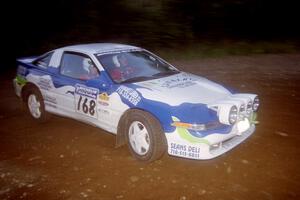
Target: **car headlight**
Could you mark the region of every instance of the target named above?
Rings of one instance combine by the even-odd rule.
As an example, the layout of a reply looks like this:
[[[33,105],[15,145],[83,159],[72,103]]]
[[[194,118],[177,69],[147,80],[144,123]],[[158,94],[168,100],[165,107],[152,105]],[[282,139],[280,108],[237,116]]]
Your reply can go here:
[[[228,104],[223,104],[223,105],[219,107],[218,114],[219,118],[219,122],[223,124],[230,125],[234,124],[238,119],[238,109],[236,105]]]
[[[249,101],[247,105],[247,110],[251,110],[252,108],[252,101]]]
[[[245,109],[245,104],[242,104],[240,107],[239,112],[243,112],[247,109]]]
[[[247,109],[246,110],[247,114],[251,114],[252,112],[252,101],[250,100],[247,104]]]
[[[234,124],[237,120],[238,116],[238,110],[236,106],[232,106],[229,113],[229,116],[228,120],[230,124]]]
[[[252,108],[255,113],[258,109],[260,104],[259,99],[258,97],[255,97],[253,101],[253,103]]]

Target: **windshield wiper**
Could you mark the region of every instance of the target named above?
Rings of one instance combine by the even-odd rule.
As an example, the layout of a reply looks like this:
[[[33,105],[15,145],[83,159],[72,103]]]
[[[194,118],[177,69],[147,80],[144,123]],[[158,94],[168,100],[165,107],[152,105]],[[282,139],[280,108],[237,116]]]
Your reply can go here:
[[[169,70],[171,71],[160,72],[153,75],[151,76],[156,77],[158,77],[171,75],[175,74],[180,73],[180,71],[174,70]]]
[[[122,83],[128,83],[137,82],[149,80],[154,78],[153,77],[145,76],[138,76],[140,77],[135,77],[127,79],[121,82]]]

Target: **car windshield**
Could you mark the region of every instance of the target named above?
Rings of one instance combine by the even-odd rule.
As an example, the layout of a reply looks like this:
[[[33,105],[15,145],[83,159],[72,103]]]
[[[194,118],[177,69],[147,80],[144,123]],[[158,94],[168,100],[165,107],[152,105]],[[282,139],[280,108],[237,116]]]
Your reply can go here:
[[[106,54],[96,54],[97,58],[101,64],[108,73],[115,83],[129,83],[142,81],[154,79],[172,75],[180,72],[177,69],[165,62],[158,57],[146,51],[139,50],[141,51],[134,51],[122,52]]]

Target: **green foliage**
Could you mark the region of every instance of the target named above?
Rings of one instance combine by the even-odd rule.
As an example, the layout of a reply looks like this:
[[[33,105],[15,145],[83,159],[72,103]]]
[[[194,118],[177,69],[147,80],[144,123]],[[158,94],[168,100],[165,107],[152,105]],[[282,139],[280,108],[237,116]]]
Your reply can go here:
[[[233,55],[251,55],[256,54],[279,53],[294,53],[299,52],[300,48],[296,43],[289,41],[280,42],[276,41],[253,41],[231,40],[224,40],[220,41],[213,42],[203,41],[198,41],[191,45],[188,45],[175,48],[161,48],[153,50],[163,57],[170,59],[192,59],[212,57],[219,57]]]
[[[112,0],[108,1],[94,0],[54,0],[48,4],[41,2],[22,1],[15,12],[22,16],[18,18],[18,36],[15,42],[19,46],[15,49],[17,56],[22,56],[40,54],[51,49],[71,44],[95,42],[112,42],[127,43],[151,49],[161,49],[173,56],[178,52],[184,52],[185,57],[191,58],[202,56],[206,57],[216,56],[259,53],[270,53],[293,52],[296,45],[283,41],[279,42],[285,34],[290,37],[289,33],[297,36],[297,31],[292,31],[296,25],[288,26],[280,20],[273,20],[276,12],[282,5],[275,4],[269,5],[262,1],[255,0],[251,1],[247,0],[184,0]],[[282,15],[291,22],[297,18],[291,15]],[[280,34],[277,38],[276,33]]]

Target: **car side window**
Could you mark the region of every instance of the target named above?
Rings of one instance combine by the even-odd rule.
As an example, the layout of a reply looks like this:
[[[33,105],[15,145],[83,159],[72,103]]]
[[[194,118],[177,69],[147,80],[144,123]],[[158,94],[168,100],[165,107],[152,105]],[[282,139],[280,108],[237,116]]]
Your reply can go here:
[[[83,80],[87,80],[95,78],[99,76],[99,72],[95,65],[92,61],[87,55],[76,53],[69,52],[65,52],[62,57],[60,69],[60,73],[63,75],[73,78]]]
[[[53,54],[53,52],[49,52],[51,53],[48,53],[44,55],[36,60],[35,60],[33,64],[34,64],[42,68],[47,68],[50,62],[51,58]]]

